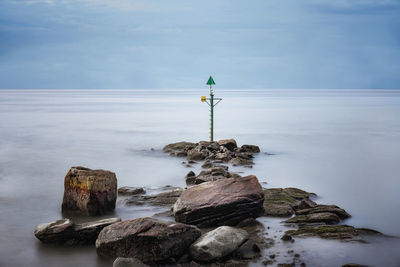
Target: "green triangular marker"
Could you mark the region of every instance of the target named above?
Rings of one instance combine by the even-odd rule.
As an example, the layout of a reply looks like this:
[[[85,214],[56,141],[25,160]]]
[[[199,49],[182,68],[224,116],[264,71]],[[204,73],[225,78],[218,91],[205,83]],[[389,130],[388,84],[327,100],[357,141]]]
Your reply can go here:
[[[210,76],[206,84],[209,85],[215,85],[215,83],[212,77],[213,76]]]

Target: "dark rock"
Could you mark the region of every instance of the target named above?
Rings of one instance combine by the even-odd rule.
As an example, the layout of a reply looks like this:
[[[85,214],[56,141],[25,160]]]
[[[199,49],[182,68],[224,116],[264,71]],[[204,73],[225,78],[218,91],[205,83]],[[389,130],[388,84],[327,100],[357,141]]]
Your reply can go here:
[[[307,198],[303,198],[299,204],[293,206],[293,209],[296,211],[300,210],[305,209],[313,208],[317,206],[317,205],[318,204],[313,201]]]
[[[233,158],[228,162],[234,166],[243,165],[250,165],[254,164],[252,159],[245,159],[240,157],[237,157]]]
[[[44,243],[53,244],[77,245],[94,244],[97,237],[101,230],[105,227],[122,220],[119,218],[110,218],[86,223],[78,224],[74,224],[71,220],[67,219],[58,220],[53,222],[41,224],[38,225],[35,230],[34,233],[37,238]]]
[[[313,214],[318,213],[325,213],[327,212],[336,214],[340,219],[345,219],[351,217],[351,215],[347,213],[344,209],[339,208],[338,206],[332,205],[316,205],[316,206],[309,208],[304,209],[296,210],[296,214],[301,215]]]
[[[209,160],[208,160],[205,162],[204,163],[201,167],[206,169],[209,168],[213,167],[213,163]]]
[[[121,195],[132,195],[145,194],[146,192],[144,188],[140,187],[130,187],[126,186],[124,187],[120,187],[118,190],[118,194]]]
[[[192,171],[190,171],[185,177],[186,183],[189,184],[194,184],[195,182],[196,174]]]
[[[158,206],[173,205],[179,197],[181,194],[183,190],[182,188],[178,188],[171,191],[164,192],[154,195],[135,195],[125,199],[123,203],[127,205],[142,205],[146,204],[151,205]]]
[[[242,145],[241,147],[241,151],[247,152],[250,153],[258,153],[260,152],[260,148],[258,146],[254,145]]]
[[[221,179],[229,178],[233,176],[232,175],[229,171],[228,173],[228,167],[226,166],[215,166],[211,168],[206,170],[201,171],[198,176],[194,178],[194,182],[195,184],[199,184],[204,182],[215,181]]]
[[[248,240],[240,246],[235,252],[235,256],[236,258],[245,260],[254,259],[261,257],[261,250],[258,245],[254,242],[250,240]]]
[[[187,152],[185,151],[179,151],[174,154],[178,157],[186,157],[187,156]]]
[[[143,262],[135,258],[128,258],[118,257],[113,263],[113,267],[148,267],[150,266],[143,263]]]
[[[166,145],[163,149],[164,152],[169,153],[174,153],[174,154],[178,152],[186,152],[191,149],[195,147],[196,145],[195,143],[187,142],[176,142],[178,143],[174,143]]]
[[[231,158],[229,154],[230,153],[226,153],[227,152],[223,153],[216,153],[215,156],[215,160],[217,161],[228,162]]]
[[[117,196],[117,180],[114,172],[103,170],[93,170],[82,167],[72,167],[65,176],[64,187],[65,188],[62,206],[62,210],[65,212],[75,212],[86,215],[102,215],[115,209],[115,204]]]
[[[223,140],[219,140],[218,143],[219,145],[227,148],[228,150],[233,152],[236,147],[237,149],[237,144],[235,140],[233,139],[227,139]]]
[[[187,159],[190,160],[204,160],[209,154],[205,151],[189,150],[187,154]]]
[[[286,235],[286,234],[282,236],[281,239],[281,240],[286,241],[291,241],[292,239],[293,238],[289,235]]]
[[[230,254],[234,251],[245,242],[248,238],[248,233],[244,230],[237,228],[226,226],[221,226],[203,235],[195,242],[191,245],[190,250],[190,254],[195,260],[202,261],[210,261],[222,258]]]
[[[377,231],[368,229],[356,228],[352,226],[344,225],[330,225],[310,226],[304,225],[306,226],[301,226],[296,230],[290,230],[285,232],[285,235],[303,237],[318,237],[326,239],[332,239],[348,241],[353,241],[366,242],[362,239],[362,235],[370,235],[368,234],[377,235],[381,235],[381,233]]]
[[[251,175],[246,177],[238,178],[228,178],[210,182],[203,183],[184,190],[182,194],[173,206],[174,215],[176,221],[196,225],[203,227],[216,225],[234,225],[245,219],[250,217],[255,218],[263,214],[264,210],[262,205],[263,201],[263,194],[261,186],[258,181],[257,177]]]
[[[101,256],[110,257],[133,257],[145,262],[161,262],[182,256],[187,249],[195,240],[199,238],[201,234],[200,230],[196,227],[179,223],[175,223],[159,220],[152,218],[137,218],[139,219],[125,221],[108,226],[101,231],[96,242],[97,253]]]
[[[296,216],[285,221],[287,223],[298,223],[296,224],[303,223],[317,223],[321,222],[329,224],[336,224],[341,221],[340,220],[340,219],[336,214],[328,212],[323,212],[319,213],[314,213],[302,215],[296,215]]]
[[[286,188],[284,189],[283,189],[288,195],[298,200],[302,200],[302,199],[311,197],[312,196],[316,196],[316,194],[307,192],[303,190],[296,188]]]

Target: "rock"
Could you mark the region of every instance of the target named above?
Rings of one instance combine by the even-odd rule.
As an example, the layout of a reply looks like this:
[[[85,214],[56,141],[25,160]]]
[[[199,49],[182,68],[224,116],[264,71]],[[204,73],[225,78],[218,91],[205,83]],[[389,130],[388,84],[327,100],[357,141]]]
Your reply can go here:
[[[190,254],[195,260],[202,261],[210,261],[222,258],[230,254],[234,251],[248,239],[248,233],[244,230],[237,228],[226,226],[221,226],[201,236],[196,242],[191,245],[190,250]]]
[[[264,203],[265,215],[270,216],[282,217],[286,217],[290,216],[294,214],[293,208],[299,205],[299,201],[312,195],[312,193],[309,193],[300,189],[294,188],[271,188],[269,189],[264,189]]]
[[[103,170],[93,170],[82,167],[72,167],[65,176],[64,187],[65,188],[62,206],[62,210],[65,212],[71,211],[87,215],[102,215],[115,209],[115,204],[117,196],[117,180],[114,172]]]
[[[201,167],[207,169],[213,167],[213,163],[209,160],[208,160],[205,162],[204,163]]]
[[[235,140],[233,139],[226,139],[222,140],[219,140],[218,143],[219,145],[227,148],[228,150],[233,152],[236,147],[237,149],[237,144]]]
[[[179,142],[166,145],[163,149],[164,152],[169,153],[173,153],[173,154],[181,152],[186,152],[191,149],[195,147],[196,145],[195,143],[187,142],[186,142],[182,141],[184,142]]]
[[[140,187],[132,187],[126,186],[124,187],[120,187],[118,190],[118,194],[121,195],[132,195],[145,194],[146,192],[144,188]]]
[[[211,168],[206,170],[201,171],[198,176],[194,178],[194,182],[195,184],[199,184],[204,182],[215,181],[221,179],[229,178],[233,176],[230,174],[232,173],[228,172],[228,167],[226,166],[215,166]]]
[[[205,151],[189,150],[187,153],[187,159],[190,160],[204,160],[209,154]]]
[[[281,239],[281,240],[286,241],[291,241],[292,240],[292,236],[288,235],[287,236],[286,234],[282,236]]]
[[[182,188],[178,188],[171,191],[164,192],[154,195],[134,195],[127,199],[125,199],[123,203],[127,205],[143,205],[145,204],[158,206],[173,205],[180,196],[183,190]]]
[[[338,206],[332,205],[316,205],[316,206],[309,208],[304,209],[296,210],[296,214],[299,215],[313,214],[320,213],[325,213],[327,212],[336,214],[340,219],[345,219],[351,217],[351,215],[347,213],[344,209],[339,208]]]
[[[34,233],[37,238],[44,243],[51,244],[79,245],[90,244],[94,244],[97,237],[101,230],[105,227],[122,220],[119,218],[110,218],[86,223],[78,224],[74,224],[70,219],[64,219],[38,225],[35,230]]]
[[[195,182],[196,174],[192,171],[191,171],[185,176],[185,180],[187,184],[194,184]]]
[[[253,160],[251,159],[246,159],[238,157],[234,157],[236,158],[233,158],[228,162],[234,166],[243,165],[251,165],[253,164]]]
[[[369,267],[367,265],[363,265],[355,263],[350,263],[342,265],[342,267]]]
[[[220,146],[218,143],[219,142],[202,141],[201,141],[197,144],[197,148],[204,149],[206,149],[210,151],[218,151]]]
[[[306,226],[300,226],[299,229],[286,231],[284,234],[293,237],[293,236],[304,237],[318,237],[326,239],[331,239],[348,241],[352,241],[365,242],[361,237],[363,235],[381,235],[381,233],[377,231],[369,229],[357,228],[352,227],[354,226],[342,225],[328,225],[310,226],[304,225]]]
[[[329,224],[336,224],[340,222],[340,219],[336,214],[327,212],[323,212],[319,213],[314,213],[302,215],[296,215],[296,216],[285,221],[287,223],[298,223],[296,224],[303,223],[317,223],[321,222]]]
[[[143,263],[143,262],[135,258],[128,258],[118,257],[113,263],[113,267],[148,267],[150,266]]]
[[[216,181],[203,183],[184,190],[182,194],[173,207],[174,216],[176,221],[195,225],[202,227],[224,225],[234,225],[247,218],[255,218],[265,213],[262,205],[263,201],[263,192],[256,176],[250,175],[250,176],[239,178],[231,178],[221,179]]]
[[[139,219],[125,221],[108,226],[101,231],[96,242],[96,248],[97,252],[100,256],[111,257],[131,257],[136,258],[144,262],[160,262],[168,260],[171,258],[177,258],[183,254],[191,244],[201,236],[200,230],[194,226],[160,220],[152,218],[137,218]]]
[[[261,250],[258,245],[254,242],[250,240],[248,240],[240,246],[235,252],[235,256],[236,258],[246,260],[253,259],[261,257]]]
[[[317,206],[317,205],[318,204],[313,201],[307,198],[303,198],[299,204],[293,206],[293,209],[296,211],[300,210],[305,209],[313,208]]]
[[[242,145],[241,148],[242,151],[250,153],[258,153],[260,152],[260,148],[258,146],[254,145]]]
[[[230,160],[230,156],[229,153],[216,153],[215,156],[215,160],[218,161],[227,162]]]

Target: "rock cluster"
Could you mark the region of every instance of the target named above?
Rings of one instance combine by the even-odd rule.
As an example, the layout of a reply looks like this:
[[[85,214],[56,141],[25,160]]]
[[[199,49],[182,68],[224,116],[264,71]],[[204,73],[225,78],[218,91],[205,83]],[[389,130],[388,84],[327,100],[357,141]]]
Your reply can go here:
[[[175,203],[173,207],[174,216],[176,221],[196,225],[200,227],[224,225],[234,225],[247,218],[255,218],[261,216],[264,212],[263,203],[264,197],[261,185],[259,183],[257,177],[250,175],[250,176],[239,178],[230,178],[222,179],[210,182],[205,182],[187,189],[183,191],[181,195]]]
[[[227,178],[238,178],[242,177],[238,174],[229,172],[228,170],[229,166],[217,165],[212,165],[211,167],[205,170],[203,170],[196,176],[194,172],[190,171],[186,176],[186,182],[188,185],[195,184],[201,184],[199,183],[214,181]]]
[[[250,145],[243,145],[239,147],[234,139],[227,139],[225,140],[221,140],[217,142],[201,141],[197,143],[185,142],[180,142],[166,145],[163,149],[164,152],[180,157],[186,157],[190,161],[198,161],[205,160],[217,163],[229,163],[233,165],[253,165],[254,152],[259,154],[260,150],[258,146]]]
[[[62,210],[65,212],[75,212],[87,215],[102,215],[112,211],[115,209],[115,204],[117,196],[117,180],[114,172],[103,170],[93,170],[83,167],[72,167],[65,176],[64,185],[64,195],[62,205]]]
[[[51,244],[77,245],[94,244],[101,230],[105,227],[120,221],[122,220],[119,218],[110,218],[86,223],[78,224],[73,223],[70,219],[64,219],[55,221],[48,223],[39,224],[35,229],[34,233],[37,238],[44,243]]]

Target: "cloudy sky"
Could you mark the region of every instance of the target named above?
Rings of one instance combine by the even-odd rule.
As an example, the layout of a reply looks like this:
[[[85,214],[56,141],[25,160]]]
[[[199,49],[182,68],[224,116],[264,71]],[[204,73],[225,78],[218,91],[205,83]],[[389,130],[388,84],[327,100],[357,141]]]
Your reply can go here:
[[[216,1],[134,0],[0,0],[0,88],[201,88],[211,73],[219,88],[400,88],[400,0],[255,0],[251,1],[221,0]]]

